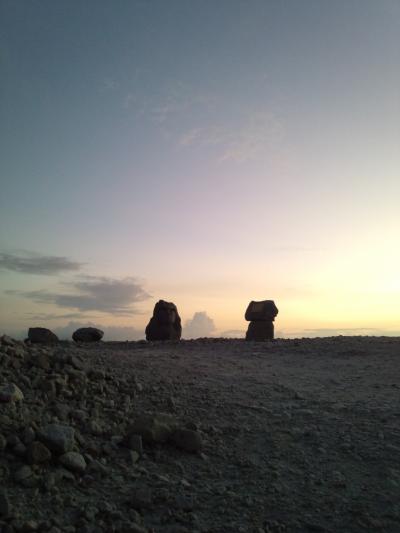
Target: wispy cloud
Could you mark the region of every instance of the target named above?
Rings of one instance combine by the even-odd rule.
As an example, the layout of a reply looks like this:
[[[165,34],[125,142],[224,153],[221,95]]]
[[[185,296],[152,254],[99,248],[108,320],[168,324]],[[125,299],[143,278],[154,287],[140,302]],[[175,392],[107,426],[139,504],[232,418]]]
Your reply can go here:
[[[186,321],[183,330],[183,338],[195,338],[204,337],[212,335],[216,328],[213,320],[208,316],[206,312],[195,312],[192,319]]]
[[[202,109],[203,111],[215,102],[215,98],[208,94],[199,91],[187,84],[180,81],[175,81],[164,88],[162,92],[158,97],[159,99],[156,105],[149,105],[148,111],[153,121],[161,124],[178,116],[182,117],[182,114],[189,112],[191,113],[197,109]]]
[[[56,275],[63,272],[70,271],[76,271],[80,270],[83,264],[69,259],[65,257],[39,255],[32,252],[25,252],[24,254],[16,255],[14,254],[0,253],[0,270],[6,270],[23,273],[41,275]]]
[[[87,314],[84,314],[80,312],[74,312],[72,313],[59,314],[53,313],[26,313],[25,316],[31,320],[46,321],[65,319],[81,319],[83,318],[87,320],[89,318]]]
[[[132,305],[150,298],[150,296],[136,279],[131,277],[120,279],[114,279],[103,277],[88,277],[72,282],[64,284],[72,289],[72,292],[53,292],[44,290],[28,291],[6,291],[6,293],[18,295],[31,300],[36,303],[43,304],[52,304],[60,308],[75,309],[81,312],[94,311],[122,316],[130,315],[138,312]]]
[[[267,154],[279,148],[281,142],[283,138],[283,127],[281,121],[272,113],[254,113],[247,117],[240,125],[222,126],[216,125],[208,127],[198,128],[193,128],[182,134],[178,140],[178,144],[183,147],[195,146],[206,147],[214,147],[218,148],[219,155],[218,157],[219,161],[227,161],[242,162],[253,159],[261,155]]]

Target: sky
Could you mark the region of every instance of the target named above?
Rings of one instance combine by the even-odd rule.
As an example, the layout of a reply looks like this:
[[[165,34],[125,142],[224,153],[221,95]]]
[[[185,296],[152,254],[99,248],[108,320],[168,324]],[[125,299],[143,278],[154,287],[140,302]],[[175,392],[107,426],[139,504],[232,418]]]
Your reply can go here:
[[[66,336],[79,325],[93,324],[105,328],[105,340],[142,338],[157,299],[175,302],[184,324],[184,336],[243,336],[247,326],[243,315],[250,300],[273,299],[280,310],[275,322],[276,335],[285,337],[345,334],[400,334],[400,0],[115,0],[0,0],[0,331],[23,336],[30,326],[44,326]]]

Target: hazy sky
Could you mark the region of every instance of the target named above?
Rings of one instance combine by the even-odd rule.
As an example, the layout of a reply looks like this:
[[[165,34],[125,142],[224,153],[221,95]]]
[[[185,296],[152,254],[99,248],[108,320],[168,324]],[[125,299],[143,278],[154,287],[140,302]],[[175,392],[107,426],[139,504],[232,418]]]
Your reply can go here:
[[[113,336],[141,336],[155,302],[161,298],[175,302],[189,330],[213,335],[247,328],[243,315],[250,299],[274,299],[280,311],[275,329],[282,334],[315,335],[332,331],[400,332],[400,0],[0,0],[0,329],[12,333],[36,324],[56,329],[89,322],[113,328]]]

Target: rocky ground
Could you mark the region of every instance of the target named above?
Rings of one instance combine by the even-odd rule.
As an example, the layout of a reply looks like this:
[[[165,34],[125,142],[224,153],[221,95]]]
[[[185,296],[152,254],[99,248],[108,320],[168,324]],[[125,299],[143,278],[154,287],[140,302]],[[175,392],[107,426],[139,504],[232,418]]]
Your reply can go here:
[[[400,532],[400,338],[347,337],[289,340],[256,343],[239,340],[210,339],[164,343],[141,342],[78,344],[66,342],[52,346],[26,345],[3,336],[0,343],[0,531],[4,533],[41,531],[73,533],[78,532],[174,533],[195,532],[396,532]]]

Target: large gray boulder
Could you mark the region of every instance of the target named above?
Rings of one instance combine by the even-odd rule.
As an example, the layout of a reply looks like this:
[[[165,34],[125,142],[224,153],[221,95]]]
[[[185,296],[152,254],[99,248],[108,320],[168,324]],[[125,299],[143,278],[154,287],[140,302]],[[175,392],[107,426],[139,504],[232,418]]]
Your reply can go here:
[[[73,334],[72,337],[75,342],[97,342],[101,340],[104,334],[102,330],[92,327],[85,327],[77,329]]]
[[[28,339],[31,343],[38,344],[56,344],[59,340],[57,336],[50,330],[46,328],[38,327],[29,328],[28,333]]]
[[[182,331],[181,320],[176,306],[174,303],[161,300],[156,303],[153,313],[153,316],[147,326],[145,331],[147,340],[152,341],[177,340],[181,338]]]

